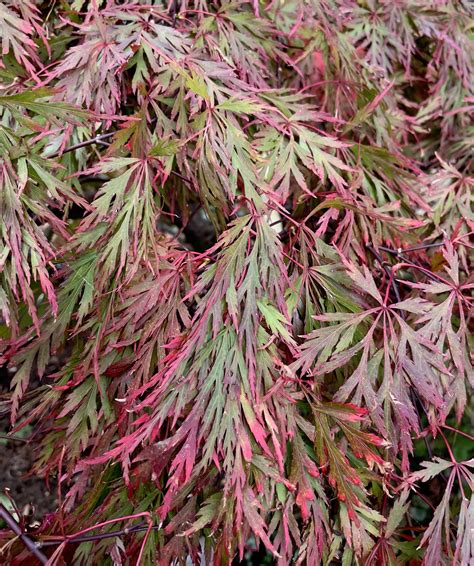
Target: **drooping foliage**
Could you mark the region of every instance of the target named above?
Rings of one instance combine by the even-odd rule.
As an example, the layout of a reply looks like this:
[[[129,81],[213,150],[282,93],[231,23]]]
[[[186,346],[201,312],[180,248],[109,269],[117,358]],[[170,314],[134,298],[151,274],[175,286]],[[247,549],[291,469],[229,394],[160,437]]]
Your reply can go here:
[[[15,432],[31,424],[36,453],[35,473],[57,483],[60,507],[31,532],[54,564],[227,564],[261,545],[276,564],[469,564],[474,558],[473,460],[455,445],[473,414],[472,319],[474,281],[472,277],[474,54],[472,6],[457,0],[288,0],[227,2],[135,0],[0,0],[0,270],[1,362],[10,368],[11,393],[3,398]],[[17,564],[34,559],[10,531],[3,530],[4,552]],[[425,489],[435,479],[442,488],[439,497]],[[202,224],[193,238],[189,228],[198,218]]]

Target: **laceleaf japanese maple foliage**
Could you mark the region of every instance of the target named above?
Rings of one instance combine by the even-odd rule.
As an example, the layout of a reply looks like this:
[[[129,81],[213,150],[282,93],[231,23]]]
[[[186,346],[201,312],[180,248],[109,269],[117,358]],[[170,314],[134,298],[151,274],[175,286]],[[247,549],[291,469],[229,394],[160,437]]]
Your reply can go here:
[[[9,411],[13,434],[33,423],[31,441],[36,448],[35,473],[57,485],[58,509],[32,528],[18,512],[16,520],[41,549],[34,553],[8,529],[1,531],[2,552],[8,563],[91,564],[229,564],[260,547],[274,564],[470,564],[474,559],[473,458],[459,447],[459,438],[472,442],[466,423],[472,422],[473,192],[474,29],[471,3],[454,0],[292,0],[217,2],[202,0],[0,0],[0,266],[1,362],[10,368],[10,393],[2,397],[2,413]]]

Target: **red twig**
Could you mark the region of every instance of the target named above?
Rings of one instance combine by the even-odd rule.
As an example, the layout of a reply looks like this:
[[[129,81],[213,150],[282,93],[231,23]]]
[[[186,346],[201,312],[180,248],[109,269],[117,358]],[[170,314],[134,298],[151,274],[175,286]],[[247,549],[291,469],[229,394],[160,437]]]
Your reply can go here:
[[[148,517],[148,527],[144,537],[143,540],[140,550],[136,565],[140,566],[143,555],[148,538],[153,527],[153,523],[150,517]]]
[[[62,537],[65,538],[66,535],[64,527],[64,517],[62,501],[62,489],[61,485],[62,481],[62,468],[65,451],[66,447],[63,446],[60,456],[58,467],[58,483],[57,487],[59,510],[59,519]]]
[[[457,429],[448,425],[444,424],[445,425],[440,425],[440,428],[443,428],[451,431],[457,434],[459,434],[471,440],[472,441],[474,441],[474,436],[470,435],[467,433],[463,431]]]

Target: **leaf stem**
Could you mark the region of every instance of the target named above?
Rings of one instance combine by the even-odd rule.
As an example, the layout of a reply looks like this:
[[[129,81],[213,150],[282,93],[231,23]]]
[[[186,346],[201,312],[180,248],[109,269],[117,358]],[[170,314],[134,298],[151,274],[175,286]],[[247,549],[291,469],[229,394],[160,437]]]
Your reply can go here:
[[[470,435],[467,433],[463,431],[457,429],[448,425],[444,424],[445,425],[440,425],[440,427],[451,431],[457,434],[464,436],[472,441],[474,441],[474,436]]]

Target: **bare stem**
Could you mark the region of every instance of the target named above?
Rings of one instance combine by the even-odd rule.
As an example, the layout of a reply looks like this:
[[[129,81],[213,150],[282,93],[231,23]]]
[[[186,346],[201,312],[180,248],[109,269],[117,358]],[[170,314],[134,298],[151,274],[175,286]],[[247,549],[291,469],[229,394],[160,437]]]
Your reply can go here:
[[[100,134],[94,137],[79,143],[70,146],[61,151],[61,150],[56,152],[49,157],[52,158],[56,158],[61,156],[65,154],[87,146],[96,144],[110,146],[103,141],[113,136],[118,132],[114,131],[102,134]],[[169,173],[175,176],[180,179],[188,185],[193,185],[189,179],[178,172],[173,170]]]
[[[41,542],[42,546],[53,546],[58,545],[64,542],[68,544],[79,544],[85,542],[90,542],[102,540],[108,538],[124,536],[134,533],[145,531],[149,528],[147,523],[141,523],[133,527],[97,534],[66,538],[55,538],[55,540],[45,540]],[[153,529],[158,529],[158,527],[154,525]]]
[[[391,269],[387,266],[380,255],[372,245],[366,244],[366,248],[372,253],[382,268],[386,273],[389,279],[390,284],[394,292],[396,298],[399,303],[401,300],[401,296],[398,284]],[[401,314],[404,315],[404,313]]]
[[[0,503],[0,518],[4,520],[7,525],[20,539],[24,545],[37,559],[41,564],[47,564],[48,558],[40,550],[36,542],[32,540],[29,536],[24,533],[21,527],[8,510],[4,505]]]
[[[55,158],[60,156],[66,153],[74,151],[81,148],[86,147],[90,145],[101,143],[102,141],[111,137],[117,132],[113,131],[98,135],[93,138],[84,141],[73,145],[68,147],[61,151],[59,151],[50,156],[51,158]]]
[[[394,249],[383,246],[380,246],[379,249],[393,255],[399,256],[404,253],[422,250],[439,247],[443,246],[444,242],[439,242],[437,243],[421,244],[419,245],[402,249]]]

